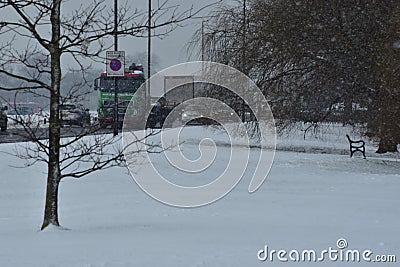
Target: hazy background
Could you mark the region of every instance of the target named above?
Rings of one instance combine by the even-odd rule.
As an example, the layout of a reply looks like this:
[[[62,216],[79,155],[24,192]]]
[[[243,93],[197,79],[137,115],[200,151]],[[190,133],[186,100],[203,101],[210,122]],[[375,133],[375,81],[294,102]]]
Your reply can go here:
[[[186,49],[186,45],[192,36],[195,30],[201,28],[201,20],[200,16],[207,15],[211,8],[211,7],[204,10],[197,16],[199,18],[189,20],[182,23],[172,32],[166,36],[162,37],[152,37],[152,54],[155,55],[154,60],[159,61],[156,67],[158,70],[180,63],[188,61],[188,55]],[[118,48],[122,51],[126,51],[126,57],[132,56],[136,54],[147,54],[147,38],[127,37],[119,37],[119,43]],[[209,4],[218,2],[218,0],[204,0],[200,1],[192,0],[168,0],[169,5],[178,6],[178,12],[190,9],[192,6],[194,11],[195,11]],[[121,7],[126,2],[133,8],[146,11],[147,13],[148,4],[148,0],[119,0],[118,3]],[[70,8],[70,3],[74,2],[74,7],[76,2],[84,3],[84,0],[70,0],[65,9]],[[158,4],[164,1],[156,0],[152,0],[152,4],[153,8],[156,8]],[[108,0],[110,3],[110,8],[112,8],[115,0]],[[220,1],[228,3],[233,1],[232,0],[227,1]],[[162,29],[158,29],[157,32],[162,32]]]
[[[171,32],[167,35],[161,37],[153,36],[151,49],[152,59],[152,74],[165,68],[180,63],[189,61],[186,47],[194,32],[201,27],[202,16],[208,15],[211,10],[218,5],[214,5],[203,10],[194,18],[181,23]],[[147,37],[120,37],[118,39],[118,50],[125,51],[127,66],[131,64],[133,60],[137,63],[142,63],[146,69],[147,63]],[[203,7],[214,3],[231,3],[236,0],[226,0],[222,1],[214,0],[205,0],[201,1],[191,0],[152,0],[152,8],[155,9],[160,5],[166,1],[168,6],[176,6],[176,13],[181,13],[192,8],[194,13]],[[32,101],[40,103],[43,108],[47,109],[48,102],[45,98],[37,97],[33,98],[30,94],[22,92],[14,92],[0,91],[0,97],[1,101],[9,104],[15,102],[27,102]],[[80,79],[79,74],[70,73],[69,70],[77,68],[77,63],[69,56],[65,54],[62,57],[63,78],[62,85],[62,92],[68,91],[73,85],[74,80]],[[81,0],[64,0],[62,4],[62,15],[70,17],[73,11],[89,5],[93,1]],[[148,0],[118,0],[118,6],[121,7],[127,4],[132,10],[136,9],[147,17],[148,5]],[[85,105],[92,109],[96,109],[97,103],[97,93],[91,87],[91,83],[81,87],[81,90],[89,93],[83,101]],[[10,8],[0,8],[0,21],[8,21],[16,20],[19,16]],[[92,73],[87,76],[90,83],[100,72],[105,71],[105,63],[97,62],[91,62],[92,66]],[[25,40],[18,40],[19,36],[13,43],[14,48],[23,51],[28,45]],[[14,81],[0,77],[0,83],[10,86],[17,86],[19,81]],[[10,33],[0,36],[0,43],[4,43],[11,39],[16,34]],[[113,11],[114,4],[114,0],[105,0],[109,11]],[[113,37],[105,38],[107,45],[113,45]],[[49,27],[45,27],[40,30],[42,34],[46,35]],[[165,31],[163,28],[155,29],[155,34]],[[164,21],[170,17],[171,13],[164,14]],[[200,58],[193,57],[189,60],[200,60]],[[147,70],[145,70],[145,75],[147,78]],[[162,18],[159,22],[163,22]]]

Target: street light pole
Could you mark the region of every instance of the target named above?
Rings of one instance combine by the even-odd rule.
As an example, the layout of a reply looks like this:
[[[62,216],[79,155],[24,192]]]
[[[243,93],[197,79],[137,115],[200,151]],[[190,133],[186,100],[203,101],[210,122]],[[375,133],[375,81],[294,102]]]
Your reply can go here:
[[[205,46],[204,41],[204,20],[202,20],[201,25],[201,61],[204,61],[204,53],[205,51],[204,52],[205,47],[203,46]]]
[[[242,70],[247,76],[246,59],[246,0],[243,0],[243,30],[242,35],[243,33],[242,40]],[[245,102],[243,98],[242,101],[242,120],[244,123],[246,119],[245,112]]]
[[[119,128],[118,115],[118,81],[116,75],[114,78],[114,114],[113,118],[114,122],[113,127],[113,131],[114,137],[118,135]],[[114,0],[114,51],[118,51],[118,35],[117,30],[118,16],[117,11],[118,13],[118,5],[117,0]]]
[[[148,0],[148,31],[147,56],[147,83],[146,102],[147,108],[150,108],[151,103],[150,86],[151,66],[151,22],[152,16],[151,11],[152,13],[152,1],[150,0]]]

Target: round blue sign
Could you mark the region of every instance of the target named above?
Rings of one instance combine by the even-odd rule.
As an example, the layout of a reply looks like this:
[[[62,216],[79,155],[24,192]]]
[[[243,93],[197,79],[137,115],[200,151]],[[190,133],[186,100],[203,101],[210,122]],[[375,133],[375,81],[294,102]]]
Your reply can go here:
[[[110,66],[111,70],[115,71],[119,71],[121,69],[122,65],[121,61],[118,59],[112,59],[110,62]]]

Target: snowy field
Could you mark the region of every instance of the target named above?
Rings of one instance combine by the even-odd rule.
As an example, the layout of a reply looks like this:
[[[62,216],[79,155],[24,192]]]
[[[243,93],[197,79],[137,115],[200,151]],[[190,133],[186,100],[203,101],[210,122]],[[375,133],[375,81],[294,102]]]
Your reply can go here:
[[[98,267],[165,266],[322,266],[398,266],[400,259],[400,161],[397,154],[381,157],[375,156],[373,144],[368,144],[367,159],[351,158],[346,153],[349,144],[343,135],[348,133],[348,129],[330,131],[327,127],[324,134],[303,139],[301,133],[284,136],[280,138],[274,164],[266,181],[256,193],[250,195],[247,190],[258,153],[256,148],[251,150],[250,163],[244,177],[236,188],[224,198],[211,205],[193,209],[176,208],[164,205],[154,200],[141,191],[124,168],[116,168],[96,173],[80,180],[67,179],[62,182],[60,188],[60,222],[67,230],[50,229],[40,232],[44,206],[46,167],[40,164],[30,168],[13,168],[23,164],[20,160],[0,152],[1,166],[0,187],[0,267],[13,267]],[[397,255],[397,263],[355,263],[330,260],[327,256],[323,262],[281,262],[276,258],[260,261],[257,256],[258,252],[268,246],[269,250],[311,250],[320,251],[331,248],[338,249],[336,242],[342,238],[347,239],[348,249],[373,252],[371,258],[377,255]],[[212,173],[223,168],[229,154],[229,148],[221,142],[217,142],[219,152],[214,166],[200,176],[186,178],[165,164],[162,155],[154,155],[159,169],[177,182],[204,183],[213,178]],[[199,155],[196,139],[208,133],[201,127],[192,127],[184,133],[187,142],[183,146],[183,151],[190,159]],[[12,152],[16,145],[3,143],[0,147],[1,152]],[[324,154],[317,153],[322,146]]]

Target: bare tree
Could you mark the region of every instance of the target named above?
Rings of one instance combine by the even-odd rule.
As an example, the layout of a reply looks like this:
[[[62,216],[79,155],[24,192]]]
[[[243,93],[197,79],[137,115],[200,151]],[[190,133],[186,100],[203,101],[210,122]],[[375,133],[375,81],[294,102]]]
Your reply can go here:
[[[47,163],[47,186],[45,208],[42,230],[51,225],[59,226],[58,213],[58,193],[60,181],[66,177],[79,178],[98,170],[117,165],[123,164],[123,148],[109,148],[118,140],[114,138],[98,135],[91,139],[86,138],[88,131],[83,131],[67,140],[62,140],[60,128],[60,106],[63,102],[81,97],[81,93],[77,89],[84,83],[90,82],[86,79],[87,70],[91,68],[90,62],[102,62],[104,58],[103,52],[112,46],[110,37],[115,33],[121,36],[145,37],[148,30],[146,12],[138,10],[132,10],[127,4],[118,9],[117,32],[114,31],[113,10],[108,8],[105,0],[95,0],[83,3],[68,13],[63,13],[64,0],[1,0],[0,7],[3,19],[0,23],[0,36],[6,41],[0,45],[0,74],[16,81],[15,86],[0,86],[1,90],[14,91],[26,90],[34,94],[40,94],[48,99],[49,111],[49,126],[46,134],[24,124],[24,129],[30,140],[35,143],[35,147],[21,151],[18,156],[30,160],[28,165],[40,161]],[[159,35],[167,34],[182,22],[201,12],[192,8],[181,11],[178,6],[169,5],[168,0],[158,2],[159,6],[152,10],[153,22],[151,28],[155,30],[159,29]],[[61,63],[65,56],[73,59],[75,64],[70,70],[81,72],[83,82],[79,81],[65,92],[61,89],[62,75],[66,67]]]
[[[195,33],[190,50],[197,48],[206,60],[213,60],[233,66],[249,75],[264,92],[272,107],[276,119],[284,124],[300,121],[316,124],[322,121],[334,121],[349,124],[368,125],[368,135],[377,138],[380,142],[378,152],[396,151],[398,142],[398,110],[394,104],[398,99],[396,58],[398,53],[394,46],[399,38],[397,30],[400,23],[396,11],[398,7],[397,1],[367,1],[363,2],[351,1],[332,1],[324,2],[299,0],[299,1],[276,0],[272,1],[258,0],[247,0],[245,47],[241,38],[243,29],[242,1],[232,6],[223,6],[213,12],[206,26]],[[243,50],[246,54],[245,67],[241,58]]]

